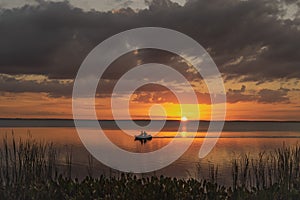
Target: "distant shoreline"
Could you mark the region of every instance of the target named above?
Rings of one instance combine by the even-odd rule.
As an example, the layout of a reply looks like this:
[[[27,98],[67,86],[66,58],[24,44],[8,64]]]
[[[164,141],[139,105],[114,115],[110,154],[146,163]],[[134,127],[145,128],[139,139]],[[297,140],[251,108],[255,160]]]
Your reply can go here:
[[[241,121],[225,121],[224,126],[222,132],[230,131],[237,132],[260,131],[277,131],[281,132],[292,131],[300,132],[300,121]],[[0,119],[0,128],[20,128],[49,127],[47,128],[71,127],[71,128],[75,127],[75,123],[73,119],[10,119],[6,118],[4,119]],[[215,131],[213,123],[224,123],[220,121],[195,121],[191,120],[184,122],[179,121],[181,120],[166,120],[162,130],[160,131],[178,131],[180,126],[186,126],[186,132],[193,132],[195,125],[199,127],[197,131],[203,132],[210,131]],[[84,128],[99,128],[98,122],[103,130],[120,130],[118,123],[122,123],[122,128],[130,130],[134,130],[137,128],[131,124],[133,123],[126,123],[130,120],[97,120],[99,121],[91,120],[80,120],[78,126]],[[152,120],[135,120],[133,121],[142,128],[148,125]],[[154,126],[161,124],[161,120],[153,120],[152,122]],[[195,124],[199,122],[199,125]]]
[[[226,120],[223,122],[248,122],[261,123],[259,122],[266,123],[270,122],[283,123],[300,123],[300,119],[299,121],[295,120],[291,121],[292,120]],[[74,119],[70,119],[52,118],[0,118],[0,120],[22,120],[27,121],[31,120],[50,121],[74,121]],[[100,119],[96,121],[104,121],[102,122],[108,121],[106,122],[112,121],[110,122],[117,121],[131,121],[130,119],[121,119],[117,120],[107,119]],[[135,119],[132,121],[164,121],[164,120],[154,119],[155,120],[147,119]],[[209,120],[189,120],[190,122],[194,121],[207,122],[212,122]],[[176,121],[180,122],[182,120],[171,119],[166,120],[171,122],[173,121],[177,122]],[[89,119],[81,119],[79,120],[86,121],[93,121],[95,120]],[[216,120],[214,121],[217,122],[221,122],[221,119],[220,121]]]

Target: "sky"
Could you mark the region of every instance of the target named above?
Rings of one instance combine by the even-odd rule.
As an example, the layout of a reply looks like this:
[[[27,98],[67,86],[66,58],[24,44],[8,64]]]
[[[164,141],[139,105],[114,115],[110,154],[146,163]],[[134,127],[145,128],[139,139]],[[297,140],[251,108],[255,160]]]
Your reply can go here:
[[[134,28],[150,26],[169,28],[184,33],[195,40],[204,47],[216,64],[223,78],[227,97],[227,111],[226,120],[285,120],[300,121],[300,2],[296,0],[216,0],[206,1],[198,0],[178,1],[162,0],[75,0],[63,1],[29,0],[25,1],[13,0],[0,0],[0,118],[72,118],[72,91],[74,79],[81,64],[90,51],[100,43],[114,34]],[[201,119],[209,120],[211,115],[211,103],[207,87],[200,75],[194,72],[193,67],[179,56],[168,52],[150,49],[144,49],[128,53],[118,58],[111,64],[101,79],[96,96],[97,115],[99,119],[111,119],[111,98],[112,90],[123,73],[140,64],[153,63],[163,63],[176,69],[188,79],[197,94]],[[179,106],[175,96],[166,86],[171,85],[177,87],[179,92],[184,92],[184,86],[170,77],[156,76],[155,80],[158,84],[141,86],[130,98],[130,112],[132,117],[138,119],[149,118],[149,108],[155,104],[162,104],[168,119],[181,119]],[[189,119],[197,119],[197,115],[193,112],[192,105],[184,104],[191,111],[185,116]],[[159,119],[165,115],[158,109],[153,116]],[[126,97],[122,94],[117,94],[121,102]],[[131,79],[126,84],[134,84]],[[119,108],[121,114],[126,111]],[[90,117],[87,112],[86,118]]]

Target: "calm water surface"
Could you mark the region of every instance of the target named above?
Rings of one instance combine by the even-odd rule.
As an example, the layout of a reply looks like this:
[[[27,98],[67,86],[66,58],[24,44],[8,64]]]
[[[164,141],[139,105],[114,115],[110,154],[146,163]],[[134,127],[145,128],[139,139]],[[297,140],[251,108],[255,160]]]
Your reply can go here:
[[[179,141],[190,140],[194,140],[189,149],[176,161],[172,164],[160,170],[149,174],[163,175],[183,178],[194,177],[208,177],[208,165],[213,164],[219,168],[219,181],[226,183],[231,181],[231,163],[233,158],[237,158],[241,155],[250,153],[255,156],[260,152],[273,150],[284,145],[295,145],[300,142],[300,123],[267,123],[243,122],[230,124],[227,123],[216,145],[210,154],[203,159],[198,159],[198,153],[204,139],[206,132],[200,129],[196,134],[196,138],[189,138],[193,133],[189,132],[187,127],[186,131],[180,132],[179,137],[173,138],[177,134],[176,125],[169,124],[167,128],[155,135],[150,131],[148,132],[154,135],[153,139],[142,145],[139,141],[134,141],[133,137],[125,134],[113,126],[106,128],[105,133],[111,141],[123,149],[133,152],[150,152],[161,148],[174,139]],[[51,142],[60,149],[61,160],[63,163],[65,153],[72,150],[74,167],[73,176],[84,177],[87,173],[87,167],[89,154],[81,142],[74,127],[30,127],[27,123],[26,127],[19,127],[13,126],[7,127],[0,127],[0,137],[12,137],[12,130],[14,133],[14,138],[20,138],[27,139],[29,136],[39,141]],[[93,164],[95,176],[102,174],[113,174],[118,172],[112,170],[95,160]],[[108,145],[99,140],[96,145]],[[200,175],[196,166],[200,163],[201,165]],[[139,135],[139,130],[128,130]],[[6,124],[2,120],[1,124]],[[245,130],[242,132],[243,126]]]

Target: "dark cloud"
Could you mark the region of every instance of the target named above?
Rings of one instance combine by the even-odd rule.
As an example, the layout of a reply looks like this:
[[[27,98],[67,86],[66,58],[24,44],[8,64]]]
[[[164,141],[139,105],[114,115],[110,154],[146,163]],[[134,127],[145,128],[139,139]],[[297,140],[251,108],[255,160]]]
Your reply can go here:
[[[246,93],[246,86],[242,85],[241,89],[239,90],[235,90],[229,89],[227,93],[227,101],[228,103],[247,102],[255,102],[267,104],[270,103],[290,103],[290,99],[288,95],[289,90],[291,89],[284,88],[280,88],[276,90],[266,89],[262,89],[254,93]]]
[[[277,17],[283,14],[278,1],[268,0],[256,0],[248,1],[230,0],[225,2],[221,0],[205,1],[190,1],[183,7],[168,0],[156,0],[151,2],[148,9],[142,10],[137,13],[129,8],[119,10],[119,12],[85,12],[80,9],[72,7],[66,2],[46,2],[42,1],[36,6],[26,6],[19,9],[7,10],[1,10],[0,30],[0,73],[13,74],[42,74],[54,78],[74,78],[79,66],[89,51],[99,43],[110,36],[124,30],[137,27],[148,26],[158,26],[170,28],[180,31],[194,38],[208,50],[227,79],[240,78],[244,81],[264,81],[282,78],[287,79],[300,77],[300,32],[299,28],[300,22],[298,14],[294,20],[284,20]]]
[[[244,85],[242,85],[240,90],[237,90],[229,89],[226,96],[227,96],[227,102],[230,103],[244,102],[248,102],[255,101],[256,99],[255,95],[251,94],[246,94],[246,86]]]
[[[33,80],[29,80],[1,74],[0,77],[0,94],[8,92],[11,93],[23,93],[27,92],[38,93],[45,93],[53,98],[66,97],[69,98],[72,94],[73,81],[64,81],[47,79]],[[271,103],[291,103],[287,92],[300,90],[296,88],[292,89],[280,88],[278,90],[262,89],[257,92],[249,93],[246,89],[246,85],[242,85],[240,90],[230,89],[227,92],[227,103],[248,102]],[[164,86],[157,84],[147,84],[137,89],[132,96],[132,101],[140,103],[172,103],[177,104],[178,102],[174,93]],[[98,89],[96,96],[99,97],[111,97],[111,95],[117,80],[102,79],[99,84],[102,87]],[[202,92],[197,91],[196,93],[199,104],[211,104],[210,93]],[[184,103],[189,103],[189,94],[182,91],[176,91],[187,97]],[[118,97],[122,97],[121,93]]]
[[[142,103],[140,102],[145,103],[157,104],[162,103],[178,103],[175,96],[169,92],[140,92],[134,96],[132,100],[134,101],[132,102]]]
[[[105,71],[102,76],[103,79],[116,80],[120,78],[125,73],[136,66],[149,63],[158,63],[166,65],[171,67],[181,73],[187,79],[190,81],[201,79],[200,74],[194,72],[191,68],[192,68],[185,59],[179,56],[169,52],[168,51],[151,49],[142,49],[137,51],[129,52],[121,56],[114,61]],[[165,77],[166,79],[169,77]]]
[[[288,92],[291,90],[285,88],[281,88],[277,90],[263,89],[258,92],[259,97],[257,101],[260,103],[289,103],[290,101],[290,100],[288,96]]]
[[[203,1],[189,1],[182,7],[168,0],[156,0],[148,2],[150,8],[137,12],[129,8],[125,8],[111,12],[84,11],[73,7],[67,2],[49,2],[41,1],[35,6],[25,6],[18,9],[8,10],[0,9],[0,74],[41,74],[49,77],[49,79],[41,82],[26,80],[20,80],[5,75],[0,76],[0,91],[7,92],[44,92],[53,97],[70,97],[72,92],[72,83],[62,83],[58,79],[73,79],[82,61],[95,46],[112,35],[133,28],[147,26],[156,26],[170,28],[183,32],[196,40],[208,50],[226,79],[239,79],[243,81],[254,81],[258,84],[278,79],[300,78],[300,13],[297,14],[295,20],[279,18],[285,14],[280,5],[283,1],[263,0],[242,1],[236,0],[225,1],[221,0]],[[181,58],[162,51],[148,50],[139,50],[138,55],[131,52],[117,59],[103,75],[103,80],[98,84],[102,87],[96,96],[101,97],[109,97],[116,82],[125,72],[138,64],[156,62],[170,65],[182,73],[189,81],[196,81],[200,76],[190,73],[188,64],[181,62]],[[240,90],[229,89],[227,93],[227,103],[243,102],[276,103],[289,103],[288,90],[281,88],[277,90],[263,89],[253,94],[246,91],[246,87],[242,86]],[[173,94],[165,88],[151,85],[144,87],[137,91],[134,100],[147,103],[154,102],[158,103],[167,102],[176,103]],[[204,92],[197,92],[199,103],[210,104],[210,95]],[[289,5],[297,1],[286,0]]]
[[[22,93],[26,92],[41,93],[47,93],[52,97],[70,97],[71,95],[73,84],[72,82],[68,82],[62,83],[61,81],[57,80],[46,80],[48,79],[38,81],[36,80],[28,80],[16,79],[15,77],[11,77],[3,75],[0,75],[0,90],[1,92]]]
[[[268,103],[274,104],[279,103],[289,103],[290,101],[288,95],[289,89],[283,88],[279,88],[278,90],[262,89],[257,92],[250,93],[246,91],[246,86],[242,85],[240,90],[229,89],[227,93],[227,103],[248,102],[255,102],[267,104]],[[145,91],[144,89],[136,92],[134,96],[133,101],[137,102],[150,103],[178,103],[176,96],[166,88],[162,87],[155,92],[153,91]],[[200,104],[211,104],[210,93],[196,92],[197,97]]]
[[[237,90],[229,89],[226,95],[228,103],[247,102],[271,103],[289,103],[290,101],[288,95],[289,89],[283,88],[279,88],[278,90],[262,89],[257,92],[247,93],[245,85],[241,85],[241,89]],[[172,93],[166,88],[160,86],[159,85],[160,89],[155,92],[151,91],[145,92],[145,89],[136,91],[133,101],[147,103],[178,103],[176,96]],[[198,102],[201,104],[210,104],[211,102],[209,93],[197,92],[196,94],[198,98]]]

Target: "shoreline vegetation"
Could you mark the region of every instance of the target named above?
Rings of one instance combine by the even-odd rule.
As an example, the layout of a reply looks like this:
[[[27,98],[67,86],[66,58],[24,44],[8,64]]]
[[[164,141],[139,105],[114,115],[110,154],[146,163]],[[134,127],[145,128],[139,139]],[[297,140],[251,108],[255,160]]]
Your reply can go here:
[[[52,121],[50,120],[65,121],[74,121],[74,119],[72,118],[0,118],[0,120],[40,120],[47,120]],[[280,122],[292,122],[299,123],[300,121],[300,120],[225,120],[225,122]],[[116,120],[112,119],[99,119],[96,121],[111,121],[109,122],[118,121],[132,121],[132,119],[120,119]],[[142,119],[136,118],[138,119],[133,119],[133,121],[163,121],[165,120],[163,119],[150,119],[146,118]],[[177,119],[169,118],[171,119],[166,119],[165,121],[181,121],[181,119]],[[188,120],[191,121],[197,121],[206,122],[210,122],[210,120]],[[79,119],[77,120],[90,121],[95,121],[92,119]]]
[[[269,152],[262,152],[257,155],[242,155],[232,160],[232,170],[228,174],[232,181],[231,186],[225,186],[218,183],[218,167],[213,164],[209,165],[209,177],[205,178],[201,177],[201,163],[197,165],[199,173],[197,177],[186,179],[182,179],[160,176],[139,176],[129,173],[120,173],[116,176],[107,176],[103,175],[96,177],[93,176],[93,161],[90,156],[87,160],[87,177],[81,180],[72,176],[72,152],[67,152],[65,156],[65,162],[63,164],[59,160],[58,150],[53,144],[37,141],[30,137],[25,140],[18,140],[13,137],[9,140],[4,136],[0,150],[0,199],[204,199],[296,199],[300,199],[300,145],[290,146],[282,146]]]

